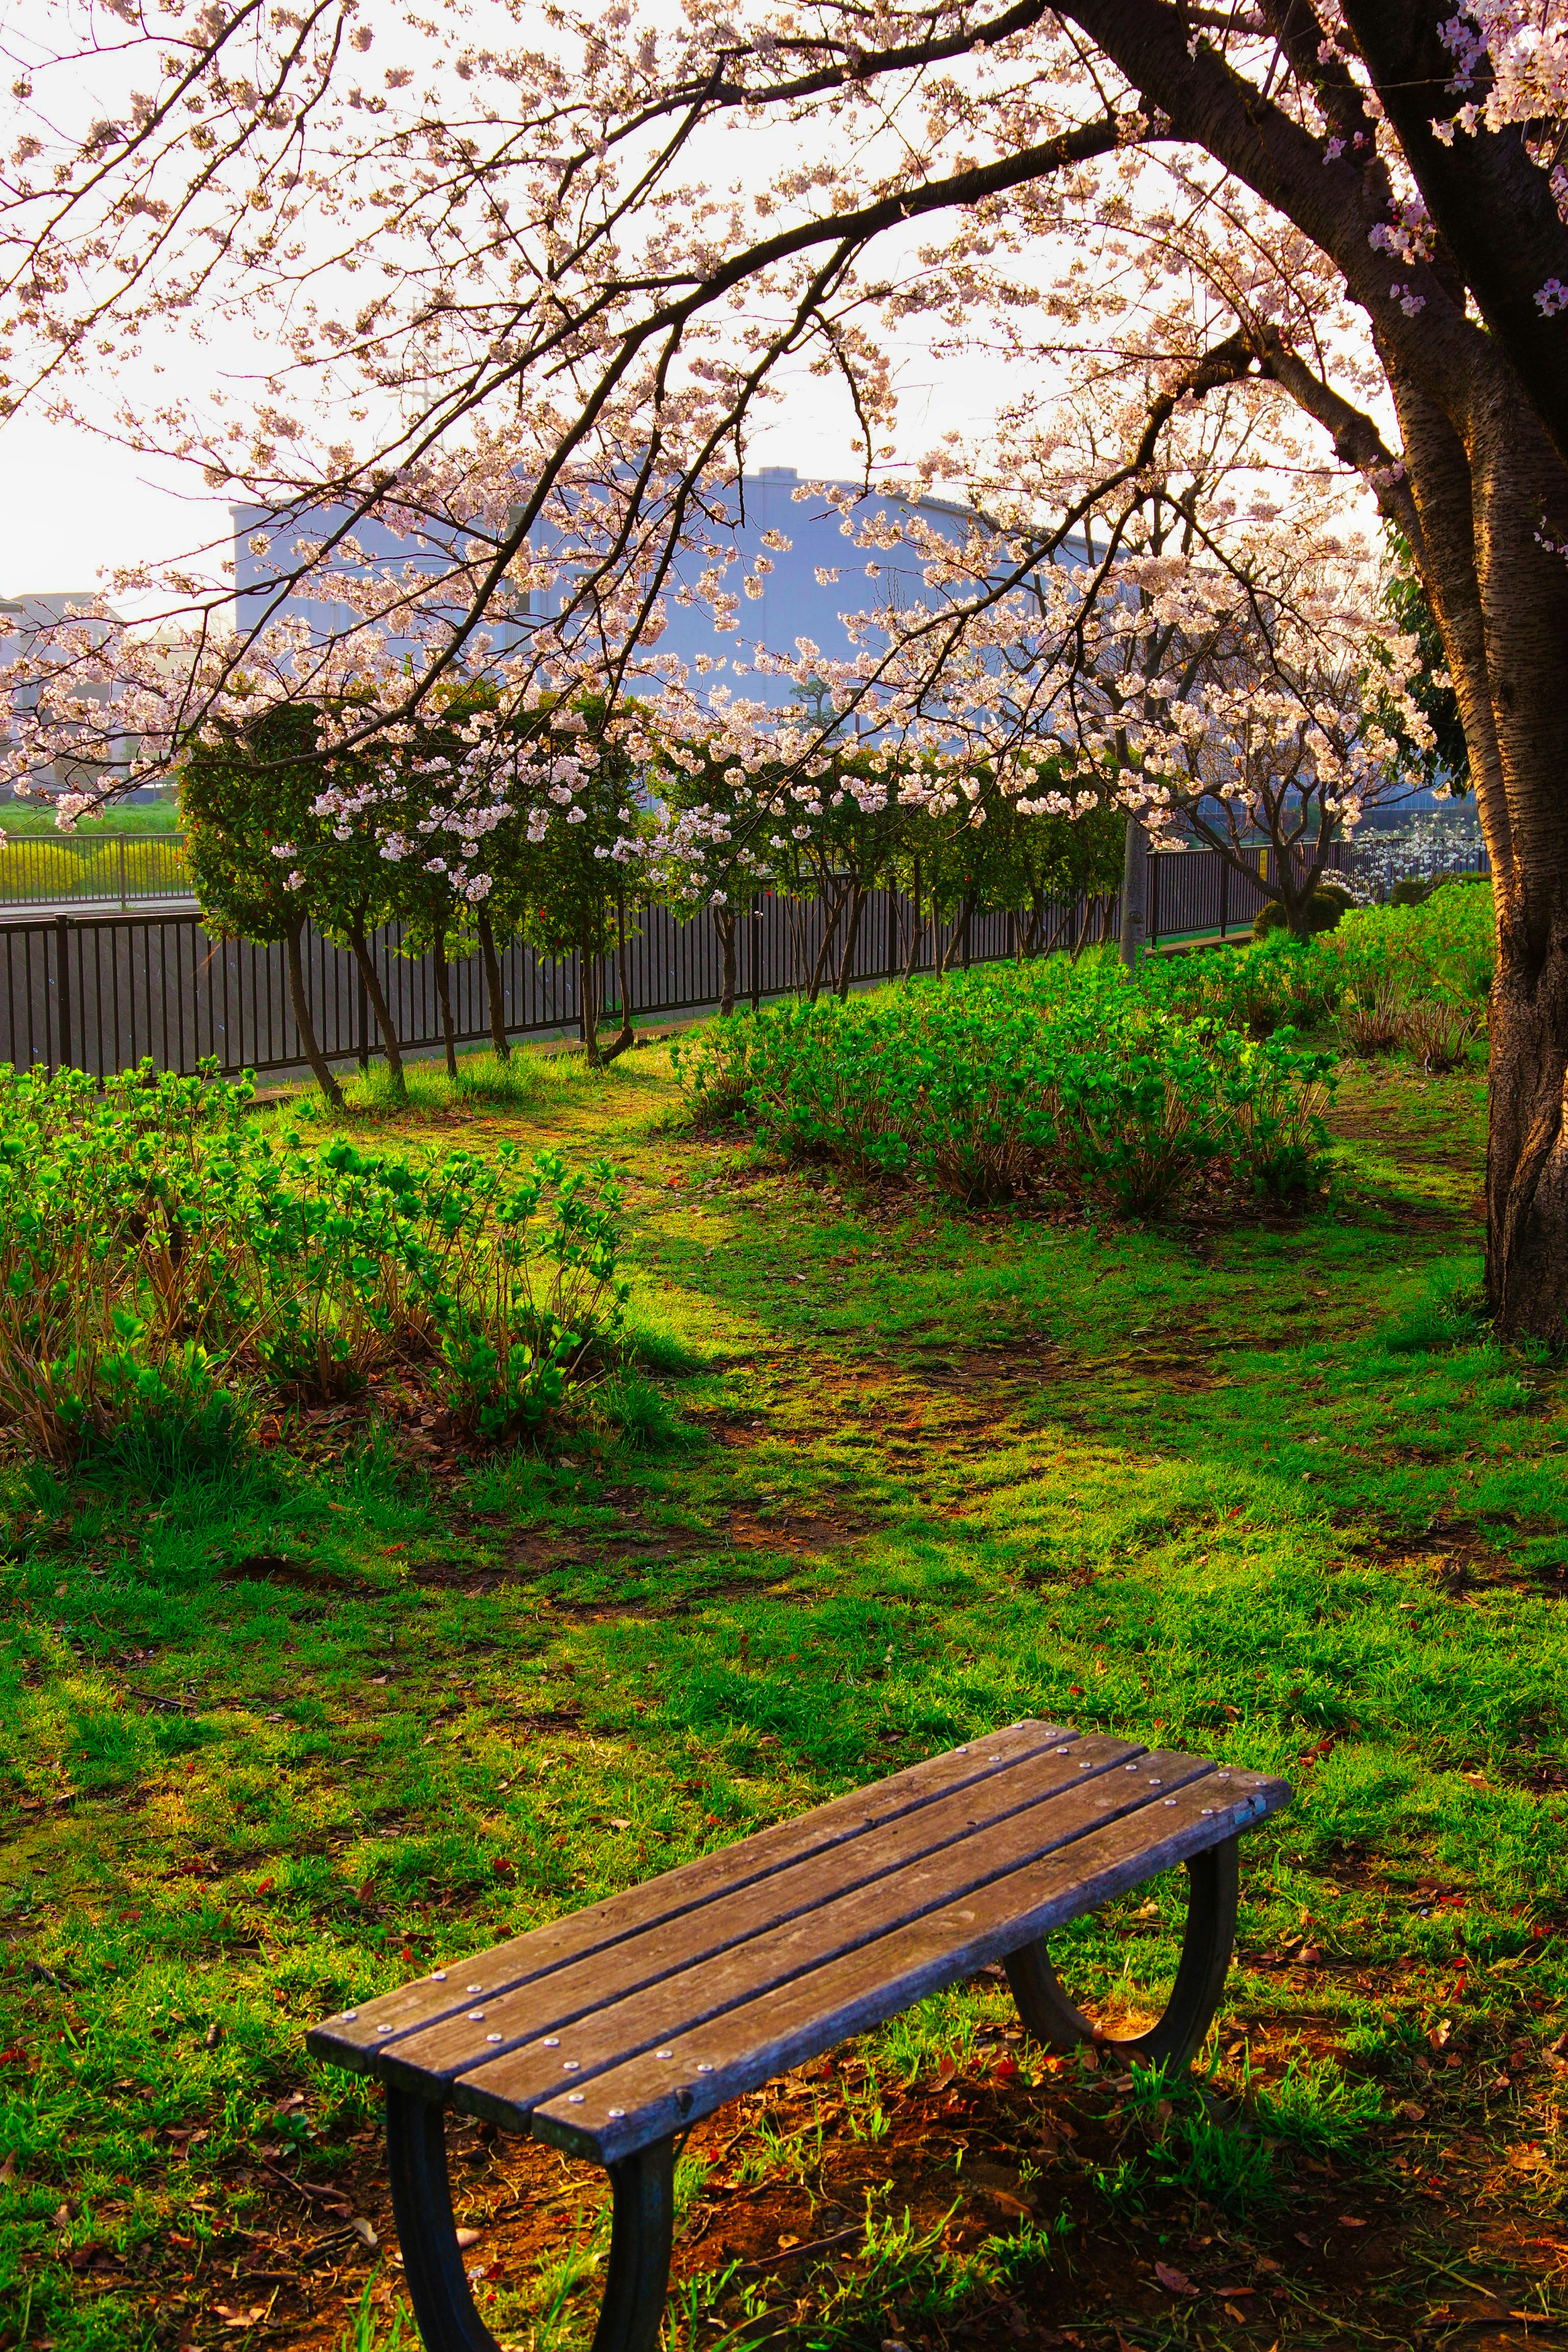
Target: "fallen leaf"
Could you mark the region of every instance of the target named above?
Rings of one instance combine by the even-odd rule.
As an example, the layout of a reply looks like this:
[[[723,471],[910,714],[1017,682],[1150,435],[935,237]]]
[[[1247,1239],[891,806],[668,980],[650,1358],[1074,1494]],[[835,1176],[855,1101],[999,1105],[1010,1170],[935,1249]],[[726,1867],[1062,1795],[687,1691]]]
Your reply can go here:
[[[608,1825],[615,1831],[623,1832],[630,1828],[631,1824],[629,1819],[618,1818],[611,1818]]]
[[[1338,2219],[1340,2226],[1350,2229],[1363,2229],[1369,2226],[1365,2219],[1350,2214],[1342,2214]]]
[[[367,2249],[374,2251],[379,2246],[380,2241],[373,2224],[363,2216],[352,2216],[349,2225],[353,2233]]]
[[[482,2233],[479,2230],[467,2227],[458,2228],[455,2234],[456,2243],[459,2251],[466,2251],[479,2243]]]
[[[1447,2045],[1452,2034],[1452,2020],[1444,2018],[1426,2032],[1426,2040],[1434,2050],[1442,2051]]]
[[[780,2252],[787,2251],[801,2242],[797,2235],[788,2234],[782,2234],[778,2237],[777,2243]]]
[[[1155,2262],[1154,2270],[1158,2284],[1167,2291],[1173,2294],[1194,2295],[1196,2292],[1186,2274],[1178,2269],[1161,2262]]]
[[[1426,2110],[1415,2101],[1406,2100],[1399,2105],[1394,2110],[1394,2114],[1399,2117],[1412,2123],[1419,2123],[1425,2119]]]
[[[1079,2045],[1079,2058],[1081,2066],[1087,2071],[1095,2072],[1099,2070],[1100,2063],[1098,2051],[1093,2044],[1088,2042]]]

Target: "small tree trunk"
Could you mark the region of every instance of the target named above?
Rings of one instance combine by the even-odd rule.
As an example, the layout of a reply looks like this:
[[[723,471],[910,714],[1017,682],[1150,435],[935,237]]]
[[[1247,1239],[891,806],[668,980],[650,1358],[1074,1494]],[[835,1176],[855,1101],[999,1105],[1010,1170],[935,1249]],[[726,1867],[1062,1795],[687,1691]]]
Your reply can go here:
[[[487,912],[481,905],[477,915],[477,929],[484,963],[489,1024],[493,1049],[502,1062],[510,1060],[511,1049],[506,1031],[502,981],[496,940]]]
[[[349,933],[350,945],[380,1033],[395,1100],[407,1101],[405,1067],[397,1031],[363,927],[355,926]]]
[[[1121,961],[1129,972],[1135,971],[1146,942],[1149,842],[1145,828],[1131,814],[1126,819],[1121,918]]]
[[[868,893],[858,881],[852,892],[846,940],[841,961],[837,992],[840,1002],[847,1001],[859,929]]]
[[[611,1062],[634,1045],[635,1040],[630,1001],[629,962],[624,898],[617,898],[617,916],[616,969],[620,1000],[621,1024],[616,1037],[601,1057],[604,1063]]]
[[[591,1070],[600,1067],[600,1051],[598,1034],[600,1013],[597,960],[589,928],[584,926],[578,947],[579,980],[582,1028],[586,1065]]]
[[[951,971],[955,961],[966,950],[971,921],[976,902],[973,896],[965,896],[961,902],[959,919],[942,961],[941,972],[943,977]]]
[[[721,948],[721,971],[720,1014],[726,1017],[733,1013],[737,985],[736,962],[737,915],[731,907],[714,909],[715,925]]]
[[[300,951],[303,920],[286,934],[285,948],[291,1003],[298,1038],[321,1090],[332,1108],[341,1112],[346,1108],[342,1091],[324,1055],[312,1022]]]
[[[910,949],[903,976],[906,982],[910,979],[918,964],[922,942],[921,862],[917,853],[912,862],[912,908]]]
[[[839,916],[844,904],[844,893],[838,893],[832,900],[830,908],[825,915],[824,929],[807,990],[807,1001],[814,1003],[817,1001],[824,978],[827,969],[832,942],[837,931]]]
[[[432,952],[442,1025],[447,1069],[449,1078],[455,1082],[458,1076],[455,1024],[450,991],[450,970],[446,950],[446,932],[438,929],[434,939]]]

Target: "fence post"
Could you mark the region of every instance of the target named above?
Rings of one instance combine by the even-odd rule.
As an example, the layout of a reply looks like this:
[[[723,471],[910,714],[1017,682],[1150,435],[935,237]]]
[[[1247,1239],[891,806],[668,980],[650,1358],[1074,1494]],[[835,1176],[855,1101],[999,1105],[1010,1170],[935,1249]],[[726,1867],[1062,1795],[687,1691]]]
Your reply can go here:
[[[763,907],[763,898],[761,891],[753,891],[751,913],[750,964],[750,989],[752,1008],[755,1013],[759,1009],[761,994],[761,968]]]
[[[369,1074],[369,1008],[368,991],[363,972],[361,969],[358,973],[358,1064],[362,1074]]]
[[[57,978],[57,1020],[59,1053],[58,1066],[62,1069],[74,1066],[72,1009],[68,961],[69,920],[63,912],[56,916]]]
[[[126,858],[126,846],[123,834],[118,835],[118,856],[120,885],[120,902],[122,912],[128,908]]]
[[[1147,940],[1151,947],[1157,943],[1159,936],[1159,896],[1161,860],[1157,856],[1151,856],[1148,860],[1148,879],[1147,900],[1148,910]]]
[[[1228,900],[1228,864],[1222,856],[1220,863],[1221,896],[1220,920],[1220,936],[1223,941],[1226,936]]]

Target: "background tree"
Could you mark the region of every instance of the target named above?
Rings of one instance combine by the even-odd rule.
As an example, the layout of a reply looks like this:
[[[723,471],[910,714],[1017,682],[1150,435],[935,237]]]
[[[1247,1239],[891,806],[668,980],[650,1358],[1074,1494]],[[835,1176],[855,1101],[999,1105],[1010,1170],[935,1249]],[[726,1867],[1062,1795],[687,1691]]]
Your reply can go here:
[[[188,746],[181,775],[180,802],[192,882],[204,923],[221,935],[284,945],[295,1031],[321,1091],[336,1110],[344,1108],[342,1088],[323,1053],[313,1024],[300,950],[308,913],[296,852],[299,841],[317,843],[325,829],[312,813],[321,784],[314,712],[296,704],[224,722],[210,719],[203,738]],[[289,855],[279,856],[280,830]],[[258,790],[258,775],[266,776],[266,793]]]

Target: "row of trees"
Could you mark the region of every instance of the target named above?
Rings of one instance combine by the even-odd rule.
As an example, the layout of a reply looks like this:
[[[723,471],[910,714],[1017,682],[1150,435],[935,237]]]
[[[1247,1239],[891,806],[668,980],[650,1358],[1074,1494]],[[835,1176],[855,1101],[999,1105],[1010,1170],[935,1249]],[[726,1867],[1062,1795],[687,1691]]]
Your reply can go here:
[[[905,890],[912,907],[906,970],[922,962],[928,924],[952,925],[938,971],[963,956],[973,915],[996,907],[1020,912],[1019,954],[1083,947],[1097,898],[1109,902],[1122,878],[1124,822],[1110,788],[1091,805],[1047,813],[984,793],[933,795],[929,780],[880,772],[874,753],[831,744],[804,781],[795,766],[650,737],[646,721],[597,702],[541,702],[527,717],[501,719],[493,692],[472,685],[453,689],[437,714],[394,742],[353,740],[357,704],[265,703],[209,722],[183,761],[180,797],[196,894],[206,921],[229,935],[283,945],[299,1036],[323,1093],[342,1099],[311,1021],[301,950],[307,921],[353,955],[396,1090],[405,1086],[397,1027],[370,943],[382,926],[397,926],[404,953],[432,960],[448,1068],[457,1069],[450,964],[477,950],[483,959],[494,1050],[507,1058],[500,947],[518,936],[546,955],[576,954],[585,1047],[591,1066],[611,1060],[632,1043],[626,949],[637,906],[650,899],[712,910],[721,951],[721,1011],[734,1009],[740,925],[755,892],[770,890],[823,906],[819,944],[799,975],[805,993],[848,992],[866,901],[879,886]],[[600,976],[612,960],[619,971],[620,1030],[604,1040]]]

